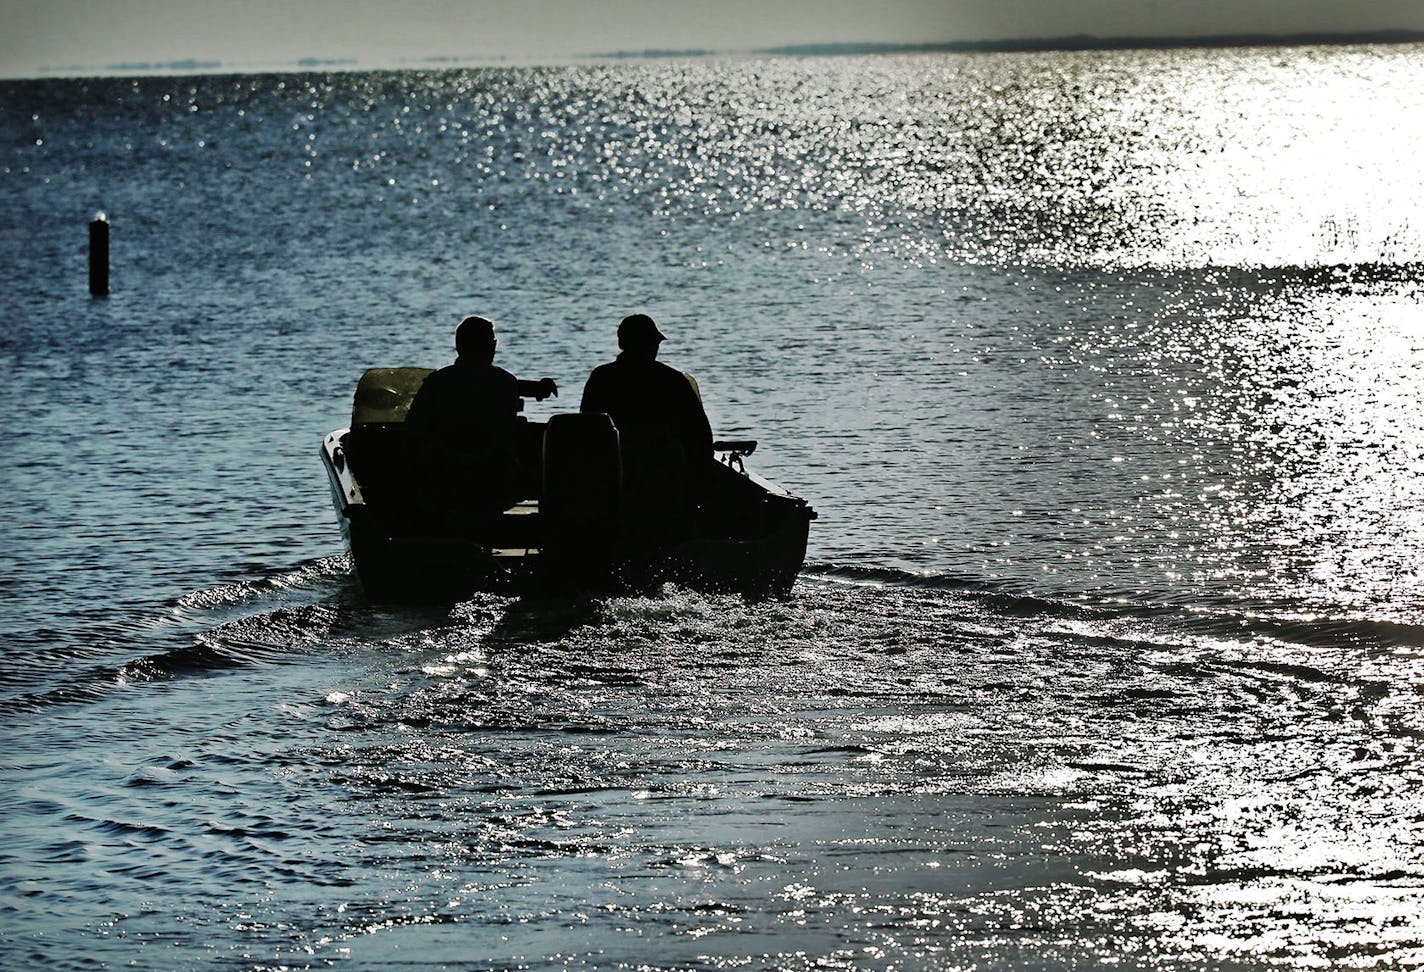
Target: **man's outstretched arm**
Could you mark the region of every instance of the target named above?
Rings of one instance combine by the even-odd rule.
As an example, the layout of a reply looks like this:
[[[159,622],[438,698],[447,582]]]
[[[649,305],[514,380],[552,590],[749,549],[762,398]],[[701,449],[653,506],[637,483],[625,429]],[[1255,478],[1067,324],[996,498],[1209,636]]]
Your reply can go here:
[[[517,381],[518,394],[522,397],[533,397],[539,402],[551,396],[558,397],[557,383],[551,378],[545,377],[537,380],[527,380],[521,379]]]

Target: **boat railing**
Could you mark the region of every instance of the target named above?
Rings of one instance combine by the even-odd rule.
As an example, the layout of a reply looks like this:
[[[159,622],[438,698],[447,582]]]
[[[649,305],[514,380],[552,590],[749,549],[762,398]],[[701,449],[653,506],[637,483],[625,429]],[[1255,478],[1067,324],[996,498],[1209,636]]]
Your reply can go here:
[[[757,444],[756,440],[718,440],[713,442],[712,446],[714,453],[721,454],[721,461],[730,468],[735,469],[740,472],[745,472],[744,459],[755,451]]]

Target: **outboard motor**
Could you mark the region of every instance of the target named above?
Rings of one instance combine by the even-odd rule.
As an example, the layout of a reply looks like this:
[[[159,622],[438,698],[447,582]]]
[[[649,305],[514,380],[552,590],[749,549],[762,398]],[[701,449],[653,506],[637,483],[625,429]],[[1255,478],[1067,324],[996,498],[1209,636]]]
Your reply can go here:
[[[613,548],[616,541],[623,472],[619,434],[608,415],[600,413],[560,413],[548,418],[543,443],[543,478],[540,510],[545,539],[544,551],[550,567],[561,580],[582,586],[601,586],[610,577]]]

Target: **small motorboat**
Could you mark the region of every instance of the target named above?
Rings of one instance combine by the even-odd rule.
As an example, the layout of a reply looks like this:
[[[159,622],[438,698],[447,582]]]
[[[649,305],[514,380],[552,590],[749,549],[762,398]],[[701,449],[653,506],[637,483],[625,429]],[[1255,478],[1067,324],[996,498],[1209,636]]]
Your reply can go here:
[[[618,431],[607,414],[557,413],[543,422],[517,418],[516,502],[487,506],[433,501],[425,468],[413,460],[413,438],[402,423],[430,368],[379,368],[366,371],[357,385],[350,427],[326,435],[321,452],[342,532],[367,599],[377,603],[455,602],[481,590],[522,594],[548,592],[647,593],[667,581],[702,590],[761,598],[787,595],[804,561],[810,521],[818,515],[807,503],[744,468],[756,445],[754,441],[715,441],[715,456],[679,480],[654,489],[624,479],[625,459]]]

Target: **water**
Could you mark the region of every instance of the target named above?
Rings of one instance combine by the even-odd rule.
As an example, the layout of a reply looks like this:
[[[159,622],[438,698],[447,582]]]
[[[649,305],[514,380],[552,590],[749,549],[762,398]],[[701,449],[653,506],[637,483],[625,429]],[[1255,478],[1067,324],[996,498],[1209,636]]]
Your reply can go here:
[[[1424,48],[1362,48],[697,61],[531,70],[7,82],[0,86],[0,278],[7,301],[0,341],[12,416],[0,433],[0,707],[5,715],[0,857],[0,966],[86,968],[1402,968],[1424,962],[1424,411],[1415,380],[1424,358],[1424,207],[1417,188]],[[698,375],[717,433],[761,440],[753,465],[817,506],[808,565],[791,600],[752,604],[667,588],[656,598],[521,602],[482,596],[448,610],[368,607],[344,558],[316,452],[322,434],[345,423],[355,379],[366,366],[444,363],[458,318],[480,312],[501,321],[500,362],[525,376],[554,375],[563,394],[529,413],[574,407],[586,372],[611,355],[617,319],[647,310],[669,336],[662,357]],[[85,294],[85,224],[99,210],[113,222],[113,296]]]

